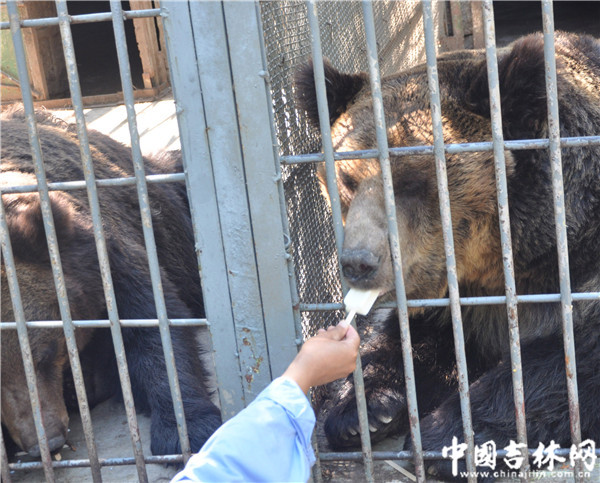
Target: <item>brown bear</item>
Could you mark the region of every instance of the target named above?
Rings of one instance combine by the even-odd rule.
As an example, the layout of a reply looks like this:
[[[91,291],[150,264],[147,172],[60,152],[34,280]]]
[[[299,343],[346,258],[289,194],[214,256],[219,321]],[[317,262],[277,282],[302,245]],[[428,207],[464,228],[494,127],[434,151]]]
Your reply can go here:
[[[143,235],[136,185],[98,188],[101,214],[119,317],[123,319],[151,319],[157,317]],[[161,277],[168,316],[172,318],[204,317],[204,310],[193,233],[185,189],[181,183],[148,185]],[[107,313],[86,189],[51,191],[50,197],[72,320],[107,319]],[[34,321],[59,320],[60,316],[41,213],[39,195],[35,193],[2,194],[26,320]],[[151,449],[154,454],[176,454],[181,450],[158,328],[122,328],[132,388],[137,409],[151,413]],[[28,329],[35,366],[43,418],[51,451],[64,445],[68,427],[67,403],[73,403],[73,382],[64,371],[70,367],[62,329]],[[219,409],[212,403],[206,388],[193,327],[170,329],[192,451],[197,451],[221,422]],[[16,331],[5,329],[2,333],[1,421],[10,436],[19,447],[33,455],[40,455]],[[78,139],[74,128],[42,111],[37,111],[37,126],[48,182],[84,180]],[[109,397],[120,387],[109,329],[76,329],[90,406]],[[21,109],[11,109],[1,116],[2,143],[1,151],[0,186],[36,185],[36,180],[24,114]],[[90,130],[89,138],[96,179],[133,176],[132,150],[100,133]],[[158,156],[143,158],[147,174],[182,172],[180,152],[169,152]],[[15,320],[3,260],[1,314],[3,322]]]
[[[457,268],[461,296],[505,295],[493,152],[446,154],[446,160]],[[514,266],[518,294],[546,294],[560,292],[549,151],[545,149],[505,151]],[[445,257],[433,155],[390,156],[406,291],[409,299],[446,297],[448,293]],[[529,447],[554,441],[567,449],[571,443],[560,303],[520,303],[518,309]],[[462,306],[475,445],[493,440],[500,449],[517,437],[509,352],[507,314],[504,305]],[[382,289],[384,299],[393,299],[394,282],[379,166],[376,160],[352,160],[336,162],[337,179],[345,217],[344,241],[341,262],[344,276],[352,287]],[[450,312],[448,306],[410,310],[410,324],[423,450],[439,450],[463,436]],[[600,292],[600,146],[562,148],[571,287],[574,292]],[[368,320],[376,329],[361,351],[372,441],[409,430],[397,313],[381,309]],[[531,34],[498,51],[504,139],[541,139],[548,136],[547,104],[542,34]],[[484,51],[462,51],[439,56],[438,67],[445,143],[491,141],[489,94]],[[561,137],[600,135],[600,42],[592,37],[556,33],[556,54]],[[381,80],[388,140],[390,147],[432,145],[433,139],[426,66],[421,66]],[[376,148],[373,106],[367,75],[342,74],[326,64],[327,92],[335,150],[348,151]],[[600,442],[600,416],[597,406],[600,395],[600,300],[574,302],[573,311],[582,436]],[[350,377],[337,395],[323,427],[333,448],[359,446],[357,410]],[[318,121],[313,73],[310,65],[300,70],[296,79],[299,100],[316,126]],[[452,479],[449,460],[429,462],[443,479]]]

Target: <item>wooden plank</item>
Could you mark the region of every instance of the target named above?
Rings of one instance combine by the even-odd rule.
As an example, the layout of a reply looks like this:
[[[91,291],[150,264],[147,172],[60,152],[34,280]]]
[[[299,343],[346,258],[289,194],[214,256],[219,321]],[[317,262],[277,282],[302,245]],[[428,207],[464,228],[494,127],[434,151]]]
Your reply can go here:
[[[133,20],[137,43],[143,70],[142,78],[146,89],[162,84],[167,80],[164,50],[160,50],[160,45],[157,33],[157,22],[162,23],[161,18],[139,18]],[[130,3],[131,10],[146,9],[156,8],[155,2],[151,0],[131,0]]]
[[[111,94],[107,94],[83,97],[83,105],[86,107],[97,107],[123,104],[123,96],[121,92]],[[149,89],[137,89],[134,93],[134,97],[136,101],[152,101],[160,99],[169,86],[166,83],[158,87]],[[68,109],[72,108],[72,103],[71,98],[62,98],[58,99],[46,99],[33,102],[35,107],[44,107],[48,109]],[[6,99],[5,103],[3,98],[2,108],[13,103],[15,100]],[[20,103],[20,94],[18,100]]]
[[[27,55],[28,66],[34,91],[39,93],[38,99],[46,99],[53,96],[64,94],[67,89],[66,68],[63,54],[59,26],[49,26],[38,28],[23,28],[23,37]],[[38,1],[34,2],[23,2],[19,7],[22,18],[31,19],[35,18],[56,17],[56,8],[54,2],[48,1]]]

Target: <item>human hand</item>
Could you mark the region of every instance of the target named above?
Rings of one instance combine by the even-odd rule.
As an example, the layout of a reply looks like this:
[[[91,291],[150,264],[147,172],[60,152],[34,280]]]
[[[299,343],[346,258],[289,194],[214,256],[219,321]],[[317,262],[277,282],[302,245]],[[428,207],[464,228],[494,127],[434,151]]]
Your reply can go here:
[[[360,343],[359,335],[352,326],[345,327],[339,325],[330,327],[326,330],[319,329],[318,334],[305,342],[300,351],[282,376],[292,379],[298,384],[306,394],[310,387],[325,384],[346,376],[356,368],[356,360]]]

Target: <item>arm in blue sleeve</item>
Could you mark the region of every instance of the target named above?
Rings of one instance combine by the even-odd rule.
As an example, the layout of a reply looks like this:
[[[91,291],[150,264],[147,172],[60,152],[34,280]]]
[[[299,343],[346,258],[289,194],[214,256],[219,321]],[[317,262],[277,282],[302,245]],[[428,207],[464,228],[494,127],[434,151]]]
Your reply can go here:
[[[172,482],[187,481],[217,482],[252,481],[307,481],[315,459],[311,443],[311,437],[315,422],[315,415],[306,397],[298,385],[290,379],[277,378],[246,408],[219,428],[204,445],[199,453],[193,456],[182,471],[175,476]]]

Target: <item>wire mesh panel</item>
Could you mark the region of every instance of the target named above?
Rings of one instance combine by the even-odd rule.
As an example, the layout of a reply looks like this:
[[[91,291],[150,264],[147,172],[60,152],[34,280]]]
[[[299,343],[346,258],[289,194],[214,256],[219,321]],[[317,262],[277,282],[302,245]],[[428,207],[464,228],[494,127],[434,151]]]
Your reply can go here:
[[[340,302],[342,295],[336,254],[334,248],[334,236],[330,221],[330,211],[316,175],[316,166],[311,164],[284,167],[285,190],[299,291],[301,303],[308,305]],[[318,132],[307,122],[304,112],[297,108],[292,86],[295,70],[310,57],[310,34],[305,3],[301,1],[261,2],[262,23],[280,155],[284,156],[318,151],[320,143]],[[389,74],[414,65],[424,60],[424,47],[421,41],[422,35],[421,9],[418,2],[390,2],[375,2],[376,34],[380,47],[379,54],[382,73]],[[366,70],[367,60],[361,6],[359,2],[320,2],[318,6],[320,27],[323,40],[323,54],[337,67],[344,71],[353,72]],[[305,336],[313,334],[318,328],[336,322],[342,313],[316,313],[303,312],[303,330]]]

